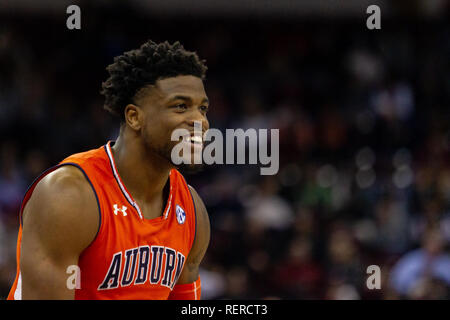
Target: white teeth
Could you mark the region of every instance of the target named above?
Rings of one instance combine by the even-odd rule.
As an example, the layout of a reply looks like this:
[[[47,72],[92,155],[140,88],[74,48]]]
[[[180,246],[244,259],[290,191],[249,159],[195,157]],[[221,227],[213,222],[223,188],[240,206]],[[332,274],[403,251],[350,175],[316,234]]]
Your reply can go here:
[[[199,136],[186,136],[184,139],[185,141],[193,143],[197,143],[201,144],[202,142],[202,138]]]

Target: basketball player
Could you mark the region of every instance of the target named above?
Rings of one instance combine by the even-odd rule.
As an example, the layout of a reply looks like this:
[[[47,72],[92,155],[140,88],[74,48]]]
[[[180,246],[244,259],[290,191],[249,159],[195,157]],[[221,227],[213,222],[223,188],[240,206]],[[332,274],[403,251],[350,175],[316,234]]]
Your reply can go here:
[[[178,141],[171,141],[171,132],[180,128],[189,130],[191,135],[184,138],[185,143],[198,144],[198,137],[193,137],[194,123],[201,122],[203,132],[209,128],[207,119],[208,101],[203,84],[206,67],[194,52],[187,52],[180,43],[155,43],[149,40],[138,49],[127,52],[116,58],[108,68],[109,77],[103,84],[102,93],[105,97],[105,108],[121,118],[120,132],[116,141],[111,141],[99,148],[70,156],[38,177],[26,193],[20,212],[20,225],[17,248],[17,276],[7,299],[200,299],[201,293],[199,266],[209,244],[210,234],[209,218],[203,202],[193,188],[189,186],[171,161],[171,150]],[[75,290],[68,279],[75,265],[79,270]]]

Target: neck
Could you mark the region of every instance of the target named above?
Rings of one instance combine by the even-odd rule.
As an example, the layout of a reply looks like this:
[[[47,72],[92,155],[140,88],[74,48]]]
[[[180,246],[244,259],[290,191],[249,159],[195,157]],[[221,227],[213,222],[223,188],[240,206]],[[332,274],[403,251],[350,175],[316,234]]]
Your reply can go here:
[[[111,148],[115,162],[117,170],[123,182],[135,201],[143,203],[150,203],[161,197],[164,187],[168,181],[171,165],[168,161],[159,155],[148,150],[145,146],[144,142],[125,129],[120,131],[119,137]]]

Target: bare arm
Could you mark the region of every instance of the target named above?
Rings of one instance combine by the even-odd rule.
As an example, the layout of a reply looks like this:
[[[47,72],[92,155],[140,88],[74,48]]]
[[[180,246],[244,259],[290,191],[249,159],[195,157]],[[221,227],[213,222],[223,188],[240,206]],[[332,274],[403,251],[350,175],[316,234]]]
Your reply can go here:
[[[74,290],[68,289],[66,283],[69,276],[66,271],[69,266],[78,264],[79,255],[94,239],[99,226],[99,216],[98,207],[94,192],[81,171],[73,166],[63,166],[43,178],[37,185],[24,209],[20,264],[22,279],[22,299],[74,299]]]
[[[210,223],[208,214],[205,206],[195,189],[189,186],[191,192],[194,200],[194,204],[196,209],[197,221],[196,235],[194,243],[187,259],[185,267],[184,267],[177,284],[183,284],[195,282],[199,275],[199,266],[207,250],[210,240]]]

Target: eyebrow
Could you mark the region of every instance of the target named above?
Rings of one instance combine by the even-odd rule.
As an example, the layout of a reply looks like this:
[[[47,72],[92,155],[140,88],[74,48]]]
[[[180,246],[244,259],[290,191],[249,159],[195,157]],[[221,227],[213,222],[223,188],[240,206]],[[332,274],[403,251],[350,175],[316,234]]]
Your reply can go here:
[[[192,102],[192,98],[188,96],[182,95],[175,95],[169,99],[169,101],[178,100],[186,100],[190,102]],[[209,99],[208,98],[204,98],[201,103],[201,104],[206,103],[210,104],[209,103]]]

